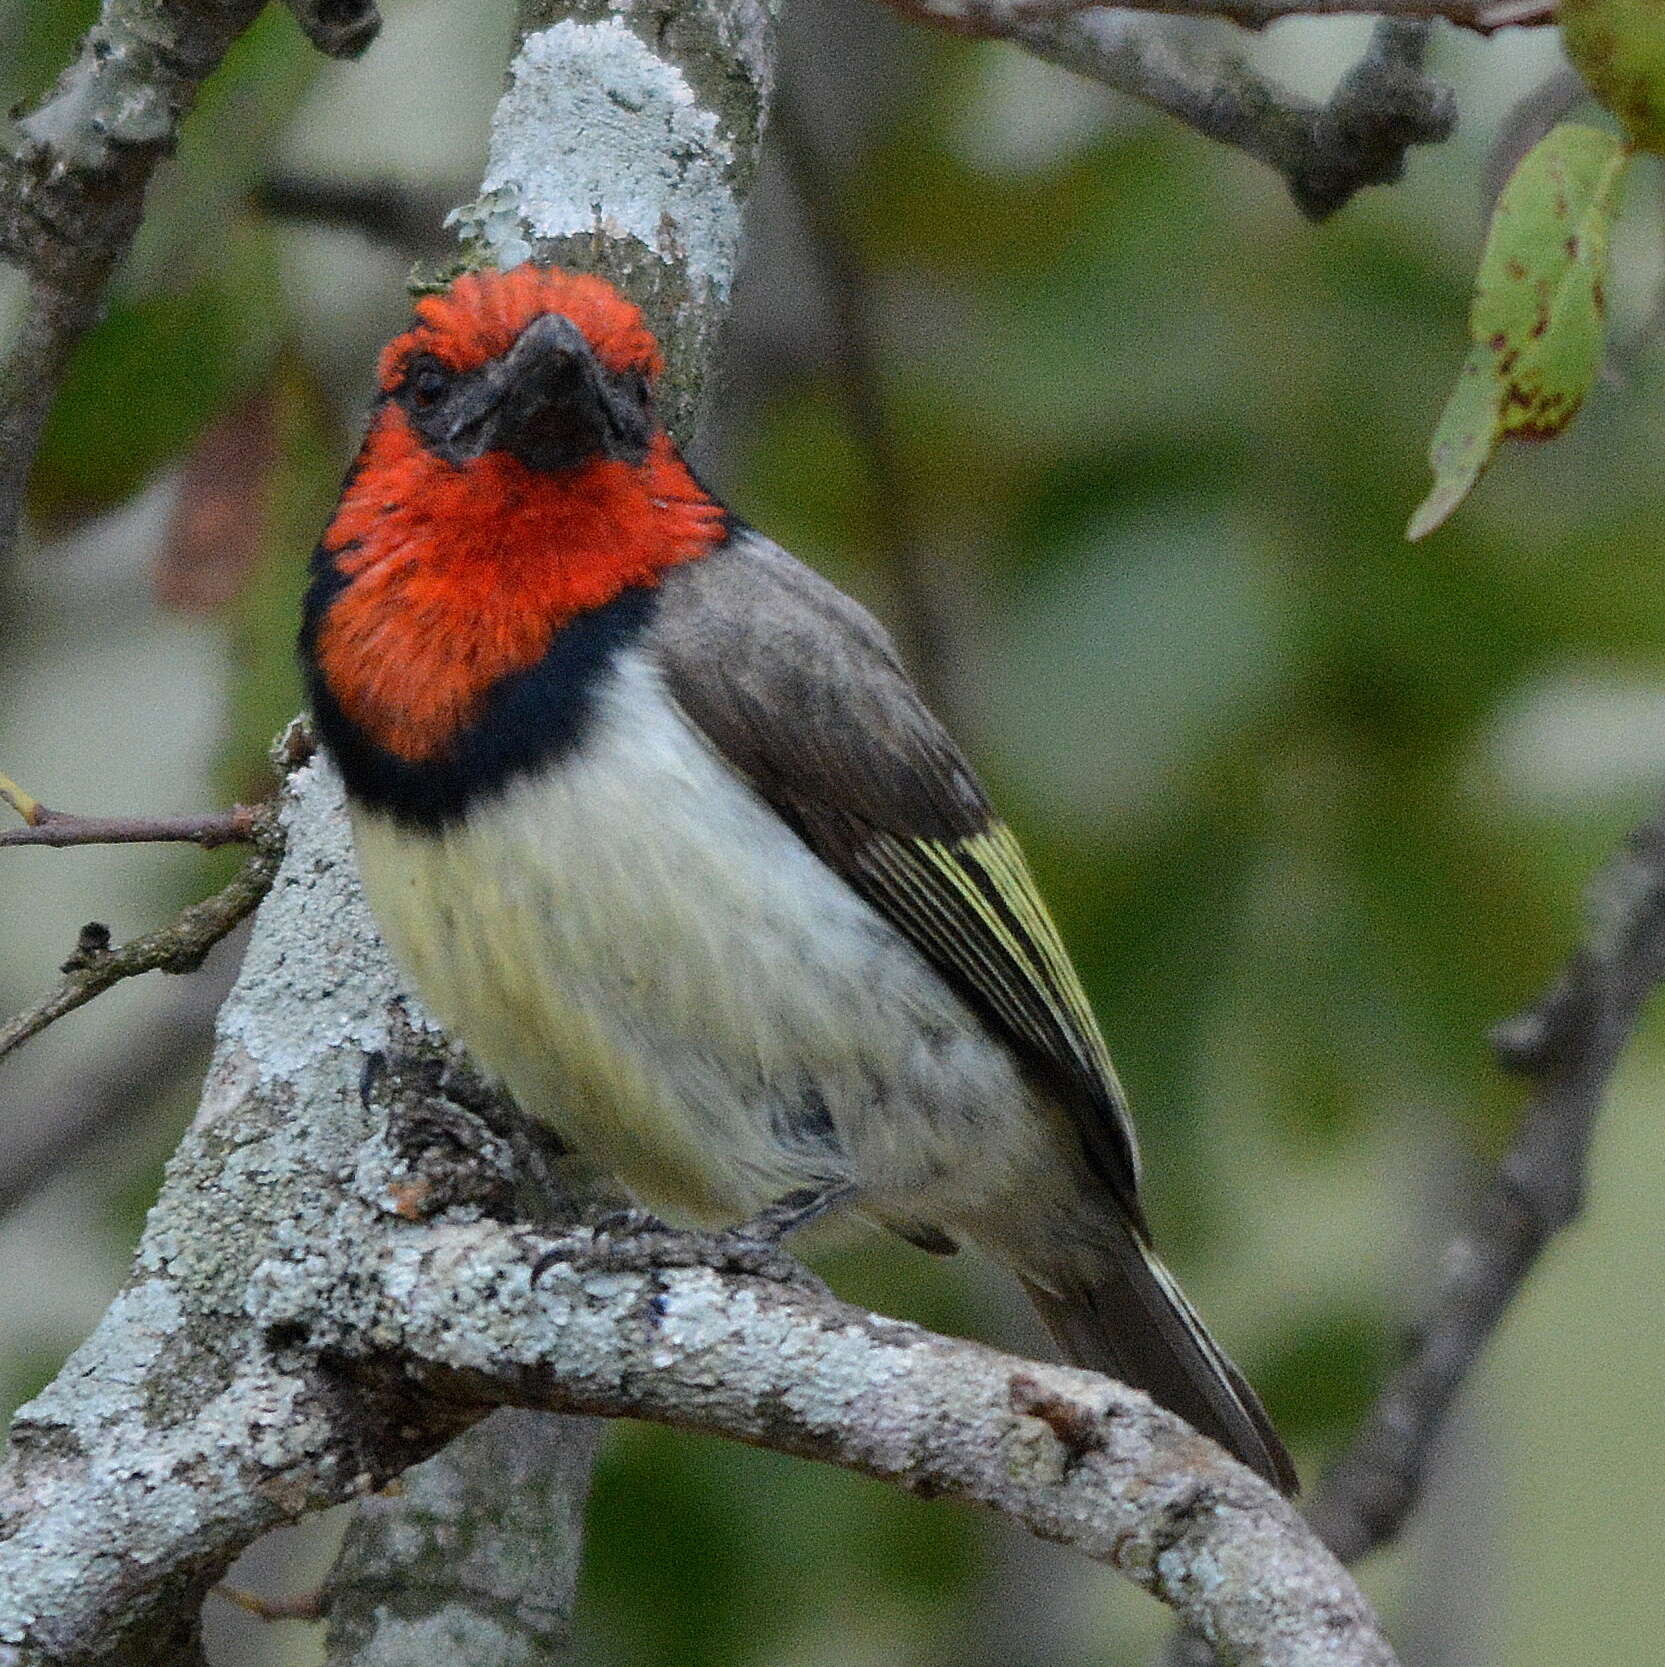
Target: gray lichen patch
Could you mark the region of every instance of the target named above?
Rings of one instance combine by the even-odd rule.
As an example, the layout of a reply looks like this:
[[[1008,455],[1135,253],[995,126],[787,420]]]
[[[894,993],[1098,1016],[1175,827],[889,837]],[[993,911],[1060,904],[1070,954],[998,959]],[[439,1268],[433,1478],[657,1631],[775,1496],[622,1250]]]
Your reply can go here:
[[[15,1426],[18,1431],[61,1427],[90,1438],[96,1428],[110,1420],[112,1404],[126,1404],[123,1397],[112,1403],[111,1388],[122,1390],[145,1376],[173,1339],[184,1319],[183,1305],[171,1284],[155,1279],[139,1282],[118,1295],[107,1312],[104,1323],[77,1349],[56,1380],[17,1412]]]
[[[292,844],[259,917],[259,928],[246,955],[236,997],[221,1016],[221,1043],[237,1042],[264,1077],[296,1079],[334,1048],[373,1049],[386,1044],[388,1007],[402,995],[359,890],[347,819],[342,813],[339,781],[322,757],[298,770],[291,778],[285,820]],[[281,1009],[287,1022],[273,1025],[271,1014]]]
[[[568,19],[527,36],[511,65],[509,88],[493,119],[489,160],[480,200],[454,217],[462,233],[484,243],[501,266],[531,257],[534,243],[586,233],[636,239],[669,264],[683,265],[722,299],[731,284],[738,244],[738,208],[727,181],[737,156],[715,113],[703,107],[679,67],[656,54],[621,21],[611,18],[585,24]]]

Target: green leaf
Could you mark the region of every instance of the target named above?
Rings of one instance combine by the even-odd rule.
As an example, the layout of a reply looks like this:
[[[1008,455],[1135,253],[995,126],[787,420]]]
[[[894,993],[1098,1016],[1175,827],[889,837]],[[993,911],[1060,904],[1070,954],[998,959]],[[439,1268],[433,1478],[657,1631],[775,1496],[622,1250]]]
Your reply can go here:
[[[138,298],[116,298],[101,322],[79,344],[46,428],[30,487],[29,512],[44,523],[66,524],[127,497],[157,470],[183,453],[228,401],[269,375],[283,323],[268,235],[258,227],[234,223],[220,236],[213,275]]]
[[[1517,166],[1494,209],[1470,315],[1471,350],[1436,429],[1430,451],[1436,486],[1411,519],[1406,537],[1417,539],[1441,524],[1462,501],[1505,436],[1539,440],[1560,432],[1575,417],[1602,363],[1609,236],[1630,151],[1614,134],[1566,123],[1552,130]]]
[[[1405,534],[1413,542],[1441,525],[1464,499],[1486,465],[1502,433],[1504,390],[1494,373],[1491,353],[1486,347],[1472,347],[1435,430],[1429,455],[1435,475],[1435,487],[1414,513]]]
[[[225,294],[210,284],[115,305],[80,345],[46,429],[31,488],[30,509],[35,516],[53,522],[100,509],[132,492],[150,473],[184,448],[227,396],[235,358],[236,318]]]
[[[1629,152],[1611,133],[1588,127],[1563,124],[1524,157],[1498,201],[1481,266],[1471,321],[1471,339],[1494,350],[1506,395],[1504,432],[1539,438],[1561,431],[1575,414],[1601,366],[1609,236]]]

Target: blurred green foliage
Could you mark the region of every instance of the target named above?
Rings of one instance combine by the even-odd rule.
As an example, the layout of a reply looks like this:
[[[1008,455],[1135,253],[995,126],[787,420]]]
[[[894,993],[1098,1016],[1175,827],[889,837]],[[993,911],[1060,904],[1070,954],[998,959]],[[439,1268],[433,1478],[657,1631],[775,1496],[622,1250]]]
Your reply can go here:
[[[114,304],[77,353],[47,427],[31,485],[30,512],[49,522],[107,507],[126,498],[165,464],[179,457],[226,402],[237,382],[238,336],[248,314],[233,286],[209,283]],[[147,421],[135,425],[134,413],[144,413]]]
[[[1657,598],[1664,438],[1658,352],[1644,346],[1559,447],[1502,458],[1454,524],[1415,547],[1401,533],[1424,484],[1425,440],[1461,341],[1474,255],[1477,148],[1414,156],[1407,186],[1366,195],[1322,229],[1300,222],[1275,179],[1160,120],[1116,110],[1045,155],[988,165],[1024,112],[992,73],[993,51],[904,36],[909,97],[847,179],[842,207],[877,287],[882,391],[913,513],[968,625],[956,722],[1028,848],[1092,991],[1140,1118],[1161,1240],[1311,1468],[1344,1439],[1385,1369],[1457,1190],[1437,1175],[1497,1149],[1519,1100],[1484,1049],[1485,1029],[1538,995],[1576,936],[1580,884],[1645,804],[1665,749],[1665,616]],[[278,441],[270,476],[247,503],[258,546],[236,600],[201,621],[228,655],[222,780],[246,793],[268,738],[297,701],[290,646],[302,569],[351,447],[344,428],[369,391],[369,341],[343,350],[359,380],[334,386],[313,349],[348,290],[381,282],[361,247],[296,253],[296,232],[259,223],[248,197],[318,68],[289,19],[273,8],[211,85],[103,325],[79,355],[43,455],[36,508],[60,524],[94,514],[192,450],[237,400],[268,400]],[[774,1662],[1071,1663],[1135,1658],[1155,1622],[1109,1577],[1052,1559],[1038,1589],[1006,1538],[962,1512],[792,1462],[655,1430],[619,1429],[598,1475],[585,1600],[590,1658],[640,1667],[737,1667]],[[720,482],[746,516],[868,598],[889,594],[864,465],[829,378],[788,379],[754,412]],[[1009,1293],[963,1265],[868,1242],[823,1260],[834,1285],[857,1301],[1016,1347],[1038,1346]],[[7,75],[14,99],[47,83],[90,6],[31,6]],[[367,108],[422,121],[425,97],[394,80]],[[388,37],[350,76],[374,79],[410,8],[392,7]],[[1653,718],[1610,742],[1611,714],[1627,700]],[[1557,1659],[1520,1624],[1511,1663]],[[1026,1640],[1022,1604],[1053,1616]],[[1003,1615],[1000,1649],[978,1640]]]

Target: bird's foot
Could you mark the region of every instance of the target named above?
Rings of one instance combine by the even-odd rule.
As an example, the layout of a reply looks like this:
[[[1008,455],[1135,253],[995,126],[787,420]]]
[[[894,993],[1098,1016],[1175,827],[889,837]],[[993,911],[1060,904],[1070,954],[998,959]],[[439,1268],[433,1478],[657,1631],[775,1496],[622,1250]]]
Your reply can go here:
[[[749,1219],[728,1230],[725,1236],[750,1244],[772,1247],[778,1246],[790,1235],[820,1219],[854,1199],[858,1190],[854,1183],[842,1182],[819,1188],[812,1187],[799,1189],[780,1198]]]
[[[710,1234],[667,1228],[660,1231],[638,1231],[626,1237],[574,1237],[547,1247],[533,1264],[531,1278],[533,1286],[550,1268],[563,1264],[577,1274],[648,1272],[677,1269],[705,1268],[721,1273],[742,1274],[809,1289],[822,1290],[824,1285],[779,1247],[727,1233]]]
[[[646,1272],[662,1269],[704,1267],[720,1272],[744,1274],[819,1292],[826,1286],[781,1248],[785,1237],[853,1197],[855,1187],[842,1184],[823,1189],[805,1189],[789,1194],[741,1224],[716,1234],[675,1229],[647,1212],[632,1209],[613,1212],[599,1219],[587,1235],[577,1235],[545,1250],[535,1261],[530,1278],[533,1285],[552,1267],[563,1263],[580,1272]]]
[[[645,1235],[664,1235],[676,1232],[670,1225],[648,1211],[627,1207],[609,1211],[595,1219],[591,1225],[595,1239],[624,1240]]]

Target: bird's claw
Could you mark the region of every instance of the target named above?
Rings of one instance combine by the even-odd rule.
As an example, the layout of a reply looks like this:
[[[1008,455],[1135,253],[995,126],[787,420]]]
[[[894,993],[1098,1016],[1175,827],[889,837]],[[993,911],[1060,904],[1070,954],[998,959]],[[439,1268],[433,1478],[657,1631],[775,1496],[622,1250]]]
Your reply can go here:
[[[750,1237],[738,1229],[716,1234],[686,1232],[657,1223],[654,1227],[638,1227],[624,1235],[593,1233],[572,1236],[547,1247],[534,1261],[529,1280],[535,1289],[542,1275],[555,1265],[565,1265],[577,1274],[641,1272],[703,1268],[722,1273],[741,1274],[815,1291],[825,1290],[824,1284],[773,1242]]]

